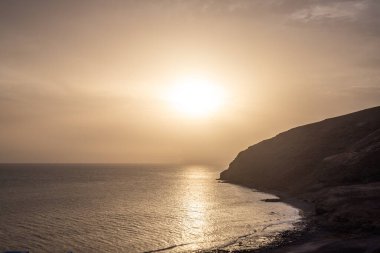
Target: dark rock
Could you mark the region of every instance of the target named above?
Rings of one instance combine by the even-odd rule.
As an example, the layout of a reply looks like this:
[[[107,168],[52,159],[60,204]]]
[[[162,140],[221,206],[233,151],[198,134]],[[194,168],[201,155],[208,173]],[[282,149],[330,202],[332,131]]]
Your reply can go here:
[[[239,153],[227,170],[221,173],[220,178],[232,182],[251,186],[278,189],[286,189],[290,191],[302,191],[315,187],[375,182],[380,180],[380,107],[373,108],[299,127],[281,133],[275,137],[258,143]]]
[[[275,137],[258,143],[239,153],[226,170],[220,174],[220,178],[229,182],[250,186],[258,189],[273,190],[283,193],[294,195],[315,205],[315,214],[316,224],[336,233],[361,233],[380,234],[380,106],[369,109],[295,128],[279,134]],[[268,199],[264,202],[276,202],[280,199]],[[352,250],[361,251],[354,247]]]
[[[260,201],[267,202],[281,202],[281,199],[277,198],[272,198],[270,199],[263,199]]]

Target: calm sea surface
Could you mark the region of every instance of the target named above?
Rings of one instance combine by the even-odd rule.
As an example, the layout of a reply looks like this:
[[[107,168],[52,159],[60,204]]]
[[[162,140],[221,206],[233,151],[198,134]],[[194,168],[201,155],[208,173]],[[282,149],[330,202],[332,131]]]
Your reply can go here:
[[[159,252],[183,252],[218,247],[228,249],[260,246],[271,240],[271,236],[281,231],[292,228],[292,223],[299,219],[298,210],[283,203],[267,203],[259,200],[273,196],[235,185],[217,182],[220,169],[197,166],[186,167],[139,165],[0,165],[0,252],[7,250],[28,250],[32,253],[37,252]]]

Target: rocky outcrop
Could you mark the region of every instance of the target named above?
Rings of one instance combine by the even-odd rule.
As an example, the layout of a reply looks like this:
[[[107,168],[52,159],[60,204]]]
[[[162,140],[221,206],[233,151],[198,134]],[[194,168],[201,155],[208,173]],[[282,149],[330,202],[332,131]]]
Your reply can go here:
[[[298,127],[282,133],[272,138],[258,143],[239,153],[227,170],[223,171],[220,176],[221,180],[262,188],[280,189],[295,192],[317,189],[328,186],[354,184],[380,181],[380,106],[369,109],[307,125]]]
[[[252,146],[238,154],[227,170],[221,173],[220,178],[229,182],[250,186],[260,189],[270,189],[292,194],[311,203],[315,206],[315,223],[335,233],[359,233],[380,234],[380,166],[380,107],[373,108],[295,128]]]

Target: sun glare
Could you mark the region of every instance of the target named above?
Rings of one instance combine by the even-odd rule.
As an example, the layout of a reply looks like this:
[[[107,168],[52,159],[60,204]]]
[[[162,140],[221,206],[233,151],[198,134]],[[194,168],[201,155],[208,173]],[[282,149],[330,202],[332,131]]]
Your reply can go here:
[[[180,112],[188,116],[197,117],[202,117],[211,115],[219,109],[223,102],[223,92],[221,88],[214,83],[207,79],[204,78],[188,77],[176,81],[173,88],[170,90],[168,98],[174,108]]]

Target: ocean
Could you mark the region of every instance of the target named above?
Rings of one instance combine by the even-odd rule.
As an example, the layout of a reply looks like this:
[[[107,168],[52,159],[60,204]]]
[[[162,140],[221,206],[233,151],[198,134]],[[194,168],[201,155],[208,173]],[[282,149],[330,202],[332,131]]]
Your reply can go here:
[[[273,236],[285,230],[291,229],[300,218],[298,209],[281,202],[269,203],[260,200],[274,196],[247,188],[217,181],[221,169],[203,166],[146,165],[66,164],[18,164],[8,165],[2,164],[0,168],[0,252],[7,250],[28,250],[32,253],[37,252],[125,252],[129,253],[146,252],[187,252],[217,248],[238,249],[259,247],[273,240]]]

